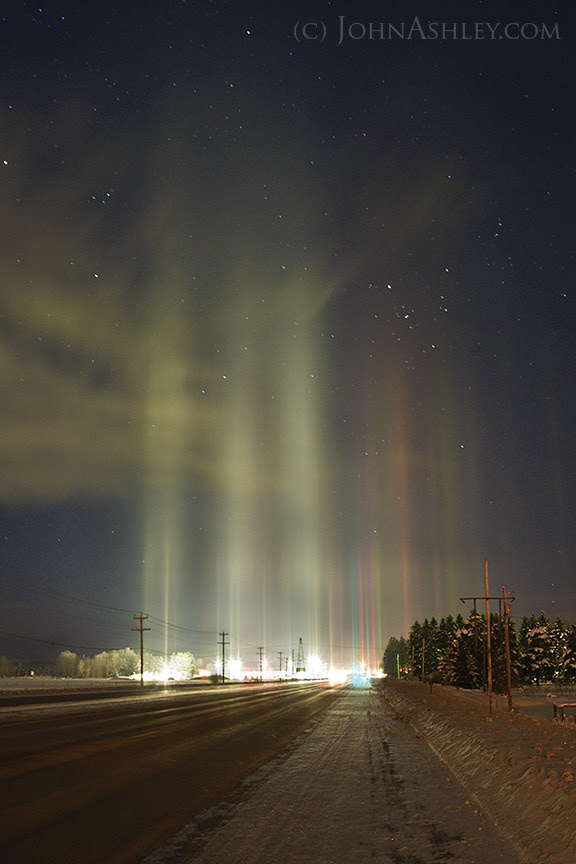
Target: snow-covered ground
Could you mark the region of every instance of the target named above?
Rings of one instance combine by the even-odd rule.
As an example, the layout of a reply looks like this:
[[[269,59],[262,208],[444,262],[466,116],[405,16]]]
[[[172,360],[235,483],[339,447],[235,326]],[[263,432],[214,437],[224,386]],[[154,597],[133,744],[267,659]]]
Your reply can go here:
[[[474,799],[511,839],[530,864],[566,864],[576,861],[576,728],[573,722],[553,723],[553,691],[544,690],[542,697],[515,696],[518,713],[509,713],[501,696],[490,720],[486,695],[436,686],[432,688],[417,682],[388,682],[383,692],[396,716],[424,737],[432,748],[473,795]],[[525,714],[545,711],[543,719]],[[568,702],[574,697],[563,694]]]
[[[25,677],[10,677],[0,678],[0,692],[12,693],[16,691],[26,692],[44,690],[52,692],[58,691],[83,690],[87,688],[106,689],[121,686],[138,686],[138,683],[127,678],[97,679],[63,678],[39,676],[27,676]]]
[[[447,861],[453,864],[518,864],[524,859],[484,815],[469,793],[421,737],[417,735],[377,689],[366,683],[347,689],[310,730],[296,741],[285,753],[247,780],[239,797],[203,813],[161,849],[146,858],[144,864],[334,864],[385,862],[391,864],[436,864]]]

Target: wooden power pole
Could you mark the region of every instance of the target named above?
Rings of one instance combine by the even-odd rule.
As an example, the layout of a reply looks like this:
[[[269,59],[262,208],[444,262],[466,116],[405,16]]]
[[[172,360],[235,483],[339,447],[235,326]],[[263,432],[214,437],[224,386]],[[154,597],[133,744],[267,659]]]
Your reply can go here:
[[[516,599],[513,595],[507,595],[505,585],[503,588],[503,597],[489,596],[488,585],[488,562],[485,558],[485,595],[474,597],[460,597],[461,602],[474,601],[474,612],[476,616],[476,601],[485,600],[486,604],[487,631],[485,647],[488,672],[489,712],[492,718],[492,668],[490,644],[491,644],[490,635],[489,600],[498,600],[500,604],[504,606],[504,632],[507,686],[508,700],[508,709],[512,711],[511,686],[511,668],[508,625],[510,610],[510,603]]]
[[[503,586],[504,627],[504,632],[506,659],[506,676],[507,692],[508,710],[512,712],[513,708],[511,690],[511,664],[509,638],[509,620],[510,606],[508,602],[507,595],[506,586]]]
[[[487,666],[488,687],[489,709],[489,717],[492,718],[493,711],[492,696],[492,667],[491,644],[491,629],[490,624],[489,601],[488,566],[488,559],[484,559],[485,581],[486,616],[486,623],[487,629],[486,634]]]
[[[139,627],[132,628],[133,631],[140,631],[140,685],[143,686],[144,658],[144,646],[143,635],[144,631],[148,631],[152,628],[147,627],[143,627],[143,621],[148,619],[148,614],[144,615],[141,611],[139,615],[134,614],[134,619],[139,621]]]
[[[223,631],[218,634],[221,638],[221,643],[222,665],[222,684],[226,683],[225,682],[225,648],[228,643],[226,642],[226,638],[229,634]]]

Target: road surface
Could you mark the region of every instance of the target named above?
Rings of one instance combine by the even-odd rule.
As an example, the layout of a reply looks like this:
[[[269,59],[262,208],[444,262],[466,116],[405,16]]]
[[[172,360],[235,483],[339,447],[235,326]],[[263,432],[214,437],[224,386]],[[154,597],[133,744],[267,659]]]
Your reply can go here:
[[[0,860],[5,864],[134,864],[197,814],[232,794],[242,779],[270,759],[312,723],[343,692],[326,684],[303,683],[228,687],[111,700],[29,707],[22,714],[15,707],[0,707],[0,784],[3,805],[0,809]]]
[[[524,859],[482,813],[471,794],[464,789],[423,740],[417,737],[369,683],[360,682],[346,689],[284,759],[266,771],[259,771],[238,801],[211,808],[173,838],[171,842],[145,859],[144,864],[352,864],[518,864]]]

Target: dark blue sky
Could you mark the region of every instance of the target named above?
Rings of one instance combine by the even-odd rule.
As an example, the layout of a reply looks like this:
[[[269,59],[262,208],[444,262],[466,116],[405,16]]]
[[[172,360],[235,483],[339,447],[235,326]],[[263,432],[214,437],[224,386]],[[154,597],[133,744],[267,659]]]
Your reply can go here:
[[[460,611],[459,596],[482,593],[484,557],[489,558],[493,591],[515,591],[515,615],[536,611],[575,621],[574,292],[574,53],[576,21],[569,3],[424,3],[405,4],[182,2],[125,4],[5,3],[0,20],[0,197],[1,543],[0,652],[14,658],[50,656],[62,646],[99,649],[136,645],[131,615],[142,610],[155,617],[148,644],[213,656],[219,629],[229,631],[233,652],[254,663],[257,645],[290,652],[302,635],[307,650],[338,662],[379,658],[389,637],[405,633],[414,619]]]

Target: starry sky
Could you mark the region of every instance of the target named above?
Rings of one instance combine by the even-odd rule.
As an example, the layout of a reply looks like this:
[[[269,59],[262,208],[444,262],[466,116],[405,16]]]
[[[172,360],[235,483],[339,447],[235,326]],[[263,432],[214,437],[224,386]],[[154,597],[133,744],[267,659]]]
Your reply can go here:
[[[216,655],[219,631],[228,632],[232,653],[251,666],[263,645],[271,663],[299,645],[330,663],[377,663],[390,636],[406,634],[413,620],[465,611],[459,597],[483,594],[484,558],[489,558],[491,593],[515,592],[514,616],[540,611],[576,621],[575,465],[574,108],[576,18],[569,2],[297,2],[290,4],[212,0],[124,3],[8,2],[0,12],[0,466],[0,652],[14,658],[52,657],[65,647],[85,653],[138,645],[132,615],[149,614],[148,646],[155,651],[189,650],[208,661]]]

